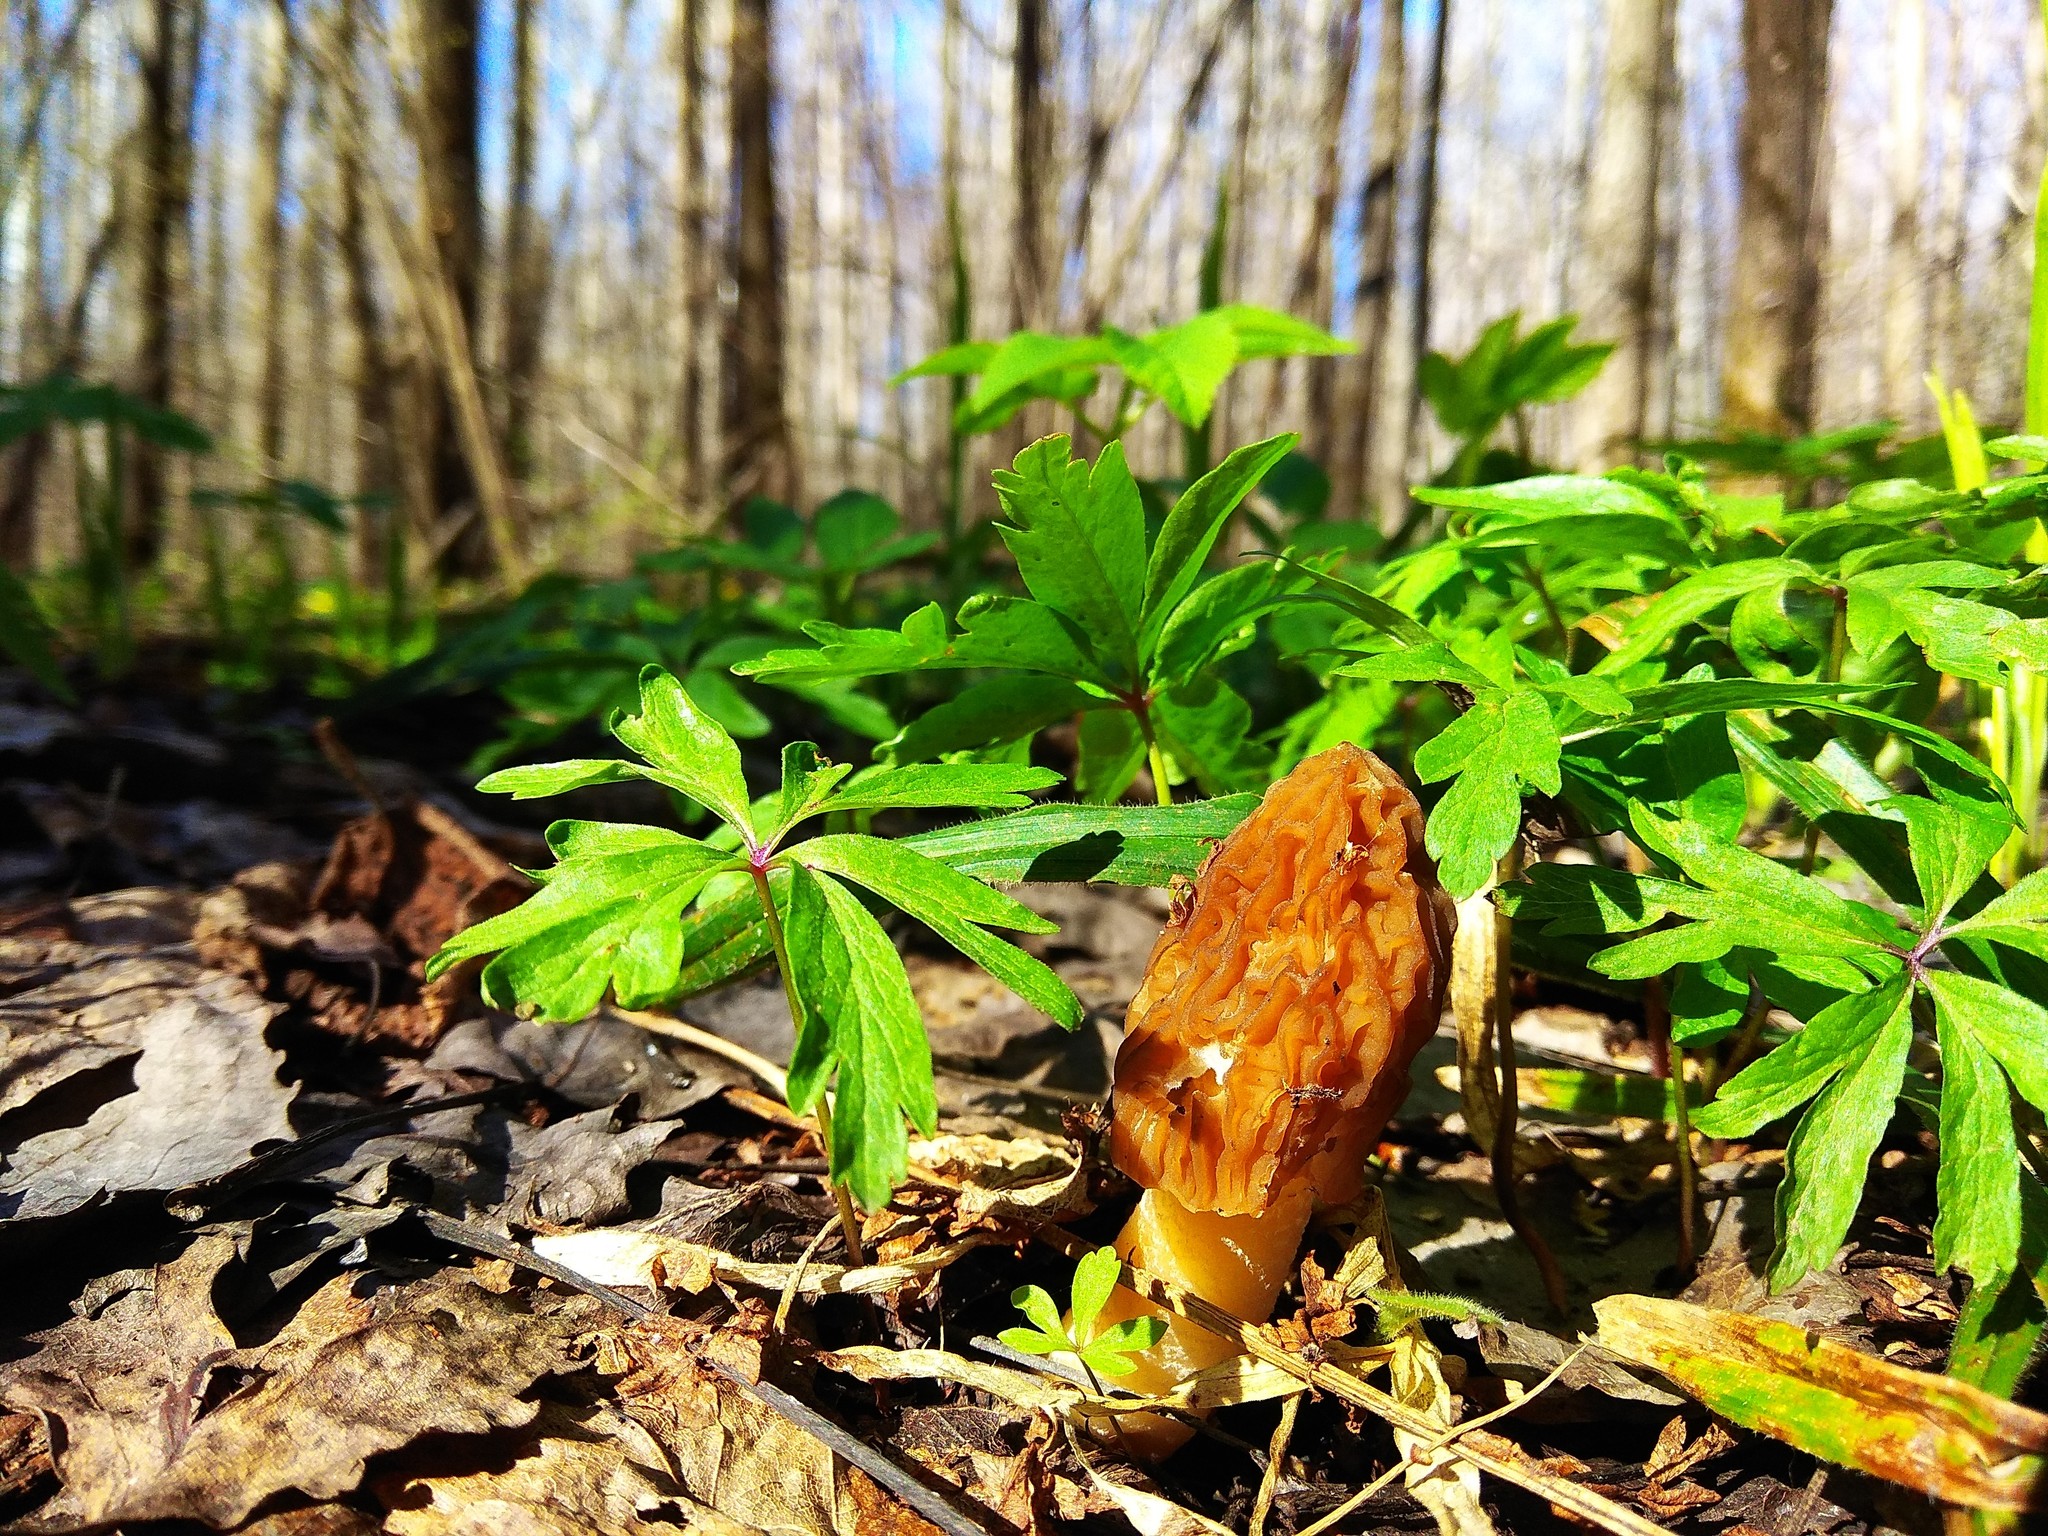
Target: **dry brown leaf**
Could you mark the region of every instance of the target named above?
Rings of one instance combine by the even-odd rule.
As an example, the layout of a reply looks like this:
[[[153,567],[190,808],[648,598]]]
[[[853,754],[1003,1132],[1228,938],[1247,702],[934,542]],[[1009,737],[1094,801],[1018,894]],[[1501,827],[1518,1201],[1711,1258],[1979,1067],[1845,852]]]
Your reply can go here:
[[[376,1491],[389,1512],[382,1528],[392,1536],[550,1536],[567,1531],[595,1536],[635,1536],[700,1528],[666,1470],[666,1455],[643,1427],[602,1405],[579,1410],[549,1404],[510,1453],[495,1453],[487,1466],[453,1473],[398,1474],[378,1481]]]
[[[681,1331],[642,1329],[610,1336],[612,1348],[632,1366],[614,1385],[619,1405],[665,1449],[679,1481],[695,1499],[728,1517],[774,1533],[803,1533],[807,1536],[867,1536],[873,1532],[928,1533],[932,1527],[905,1510],[856,1470],[840,1462],[824,1443],[778,1414],[755,1397],[704,1367],[692,1354]]]
[[[203,1265],[226,1262],[218,1244],[171,1267],[180,1286],[121,1297],[122,1316],[82,1319],[58,1329],[41,1352],[0,1373],[0,1400],[43,1414],[63,1431],[52,1435],[63,1492],[42,1529],[180,1517],[230,1527],[285,1489],[329,1499],[359,1484],[366,1458],[432,1433],[474,1433],[531,1420],[537,1407],[520,1396],[536,1379],[564,1363],[568,1320],[539,1318],[465,1281],[423,1282],[393,1295],[361,1299],[344,1276],[318,1291],[273,1341],[247,1350],[220,1348],[193,1356],[211,1338],[226,1339],[216,1319],[170,1297],[202,1291]],[[207,1373],[246,1372],[247,1384],[209,1407],[204,1389]]]
[[[744,1260],[714,1248],[645,1230],[601,1229],[535,1237],[534,1250],[600,1284],[699,1293],[716,1282],[780,1292],[797,1273],[799,1265]],[[887,1293],[939,1271],[973,1249],[993,1240],[985,1234],[914,1254],[903,1262],[855,1267],[813,1263],[802,1267],[797,1292],[802,1295]]]
[[[7,1168],[0,1176],[0,1219],[35,1219],[66,1214],[109,1194],[167,1191],[220,1174],[244,1161],[258,1144],[294,1135],[286,1113],[294,1091],[277,1080],[284,1055],[264,1042],[263,1033],[275,1010],[239,979],[216,974],[172,998],[134,1024],[128,1043],[137,1052],[132,1089],[98,1106],[82,1123],[60,1124],[6,1148]]]

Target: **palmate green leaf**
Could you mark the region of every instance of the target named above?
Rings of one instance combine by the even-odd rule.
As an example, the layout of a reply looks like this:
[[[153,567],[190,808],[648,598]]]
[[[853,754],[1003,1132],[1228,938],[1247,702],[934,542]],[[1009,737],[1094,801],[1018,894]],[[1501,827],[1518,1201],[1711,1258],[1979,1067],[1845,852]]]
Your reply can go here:
[[[508,794],[517,800],[551,797],[589,786],[652,778],[652,774],[640,765],[612,759],[573,759],[552,763],[519,766],[495,771],[477,783],[479,792]]]
[[[1139,641],[1141,652],[1151,654],[1165,627],[1199,579],[1203,568],[1230,516],[1263,478],[1300,441],[1297,434],[1286,434],[1237,449],[1187,489],[1168,513],[1149,555],[1143,590]]]
[[[836,1012],[850,995],[848,951],[831,917],[820,880],[801,864],[781,868],[784,883],[781,891],[770,890],[782,917],[785,948],[790,957],[796,1001],[795,1034],[786,1080],[786,1099],[797,1113],[810,1113],[826,1091],[837,1059],[833,1035]]]
[[[1521,878],[1500,888],[1497,899],[1501,908],[1521,923],[1536,925],[1547,935],[1630,934],[1651,926],[1675,911],[1687,910],[1698,894],[1683,882],[1601,866],[1540,862],[1527,867]]]
[[[1755,590],[1777,587],[1808,574],[1805,566],[1783,557],[1730,562],[1689,577],[1664,590],[1647,608],[1623,621],[1622,643],[1593,667],[1595,674],[1615,674],[1655,656],[1673,636],[1688,625],[1699,622],[1719,608]]]
[[[997,527],[1034,599],[1066,617],[1091,639],[1098,654],[1130,681],[1142,673],[1136,632],[1145,589],[1146,555],[1143,507],[1119,442],[1106,445],[1093,467],[1071,455],[1070,439],[1062,435],[1042,439],[1019,454],[1011,471],[998,471],[993,480],[1008,523]]]
[[[987,341],[969,341],[950,346],[912,366],[901,371],[890,379],[888,387],[894,389],[910,379],[933,376],[972,376],[986,371],[990,360],[998,349],[998,343]]]
[[[1903,970],[1878,987],[1845,996],[1812,1018],[1799,1033],[1735,1075],[1720,1090],[1713,1101],[1694,1112],[1694,1124],[1703,1134],[1720,1139],[1741,1138],[1792,1112],[1820,1092],[1830,1080],[1864,1056],[1895,1023],[1910,1031],[1911,986]]]
[[[730,853],[660,828],[559,822],[549,833],[561,857],[538,892],[515,909],[457,933],[428,963],[428,977],[437,977],[462,961],[498,952],[482,975],[483,994],[496,1007],[519,1010],[545,1022],[571,1022],[594,1012],[609,986],[624,1007],[641,1006],[673,994],[683,959],[681,912],[717,871],[745,866]]]
[[[1937,1017],[1947,1017],[1965,1030],[2001,1064],[2021,1097],[2048,1114],[2048,1009],[1992,981],[1962,973],[1928,970],[1922,979],[1935,1004]]]
[[[833,791],[820,807],[821,812],[907,808],[1016,808],[1030,804],[1029,792],[1051,787],[1063,777],[1054,770],[1015,764],[973,763],[941,763],[872,768]]]
[[[1748,816],[1747,791],[1723,716],[1709,713],[1682,717],[1653,730],[1639,727],[1607,730],[1571,741],[1562,759],[1565,795],[1595,830],[1604,833],[1628,828],[1631,803],[1644,804],[1662,818],[1695,821],[1723,840],[1737,840]]]
[[[1244,794],[1212,800],[1193,800],[1169,806],[1100,806],[1046,805],[912,836],[899,842],[978,879],[996,883],[1051,881],[1166,886],[1176,875],[1192,877],[1217,843],[1235,829],[1259,802],[1257,795]]]
[[[1803,1116],[1788,1145],[1786,1174],[1777,1194],[1779,1243],[1768,1276],[1773,1291],[1784,1289],[1833,1261],[1857,1209],[1872,1157],[1895,1111],[1913,1035],[1909,1002],[1902,996],[1878,1029],[1854,1055]]]
[[[1057,926],[1006,895],[900,843],[850,834],[835,834],[810,840],[794,851],[792,857],[813,870],[827,871],[859,884],[917,918],[1023,999],[1067,1028],[1077,1028],[1086,1011],[1065,983],[1045,964],[984,930],[990,925],[1039,935],[1056,931]]]
[[[808,816],[817,815],[838,784],[851,772],[851,765],[822,763],[814,742],[790,742],[783,750],[781,788],[774,800],[771,814],[758,807],[753,815],[758,839],[762,844],[773,844]]]
[[[1096,337],[1059,337],[1023,329],[1010,335],[982,360],[979,380],[966,405],[972,414],[986,413],[1006,396],[1042,384],[1051,376],[1089,370],[1113,359],[1110,346]]]
[[[1299,572],[1310,581],[1315,591],[1298,599],[1304,602],[1326,602],[1350,614],[1405,646],[1426,646],[1440,642],[1432,632],[1396,605],[1329,572],[1283,554],[1274,558],[1280,563]]]
[[[1001,1336],[1005,1342],[1032,1353],[1049,1353],[1056,1349],[1071,1349],[1074,1343],[1054,1298],[1043,1288],[1034,1284],[1014,1288],[1010,1296],[1011,1303],[1033,1325],[1031,1329],[1010,1329]],[[1043,1342],[1029,1346],[1014,1339],[1011,1335],[1024,1335]]]
[[[649,764],[647,775],[682,793],[736,828],[751,830],[750,801],[737,746],[725,729],[698,708],[674,677],[659,666],[650,666],[640,675],[641,713],[620,718],[610,726],[615,737]]]
[[[906,1119],[928,1136],[936,1131],[936,1110],[929,1045],[902,960],[878,922],[848,889],[827,872],[814,870],[792,876],[793,892],[808,878],[817,883],[825,909],[816,946],[807,954],[792,947],[790,957],[805,1010],[825,1022],[837,1085],[830,1160],[834,1178],[845,1181],[864,1208],[880,1209],[907,1172]],[[812,1104],[825,1072],[806,1056],[801,1080]],[[844,967],[819,959],[831,951],[830,934],[844,950]],[[792,1054],[792,1103],[797,1094],[799,1057]]]
[[[1012,1327],[998,1331],[997,1337],[1004,1345],[1021,1353],[1044,1355],[1073,1350],[1071,1341],[1063,1337],[1045,1333],[1037,1328]]]
[[[1475,692],[1495,687],[1493,680],[1453,653],[1448,645],[1433,639],[1426,642],[1408,645],[1343,664],[1334,670],[1336,675],[1386,682],[1453,682]]]
[[[806,624],[804,632],[819,643],[815,646],[777,649],[734,665],[735,672],[779,684],[940,669],[991,667],[1045,673],[1067,679],[1096,677],[1102,669],[1084,653],[1074,631],[1057,614],[1039,603],[1001,596],[972,598],[961,610],[962,633],[950,635],[941,608],[935,602],[907,617],[900,630],[850,629],[823,623]]]
[[[1537,693],[1492,691],[1475,699],[1473,706],[1414,754],[1415,771],[1424,784],[1457,777],[1430,813],[1426,826],[1426,847],[1437,863],[1445,887],[1461,900],[1484,886],[1513,842],[1520,825],[1520,802],[1525,787],[1553,795],[1560,791],[1560,741],[1547,704]]]
[[[1276,310],[1250,304],[1234,303],[1217,306],[1206,313],[1225,319],[1236,334],[1239,360],[1311,355],[1340,355],[1354,350],[1352,345],[1318,326]]]
[[[1099,1374],[1111,1376],[1124,1376],[1136,1370],[1137,1362],[1129,1357],[1131,1353],[1144,1351],[1156,1345],[1166,1332],[1166,1319],[1155,1316],[1145,1316],[1125,1319],[1102,1331],[1079,1352],[1082,1360]]]
[[[1981,1286],[1995,1285],[2016,1264],[2020,1238],[2020,1155],[2016,1144],[2007,1081],[1991,1054],[1953,1010],[1937,1009],[1937,1030],[1942,1059],[1936,1225],[1932,1244],[1936,1269],[1960,1268]]]
[[[1110,325],[1103,328],[1103,338],[1119,367],[1133,384],[1155,397],[1185,426],[1198,427],[1208,418],[1218,388],[1239,360],[1236,334],[1227,320],[1207,311],[1183,323],[1154,332],[1141,339]]]

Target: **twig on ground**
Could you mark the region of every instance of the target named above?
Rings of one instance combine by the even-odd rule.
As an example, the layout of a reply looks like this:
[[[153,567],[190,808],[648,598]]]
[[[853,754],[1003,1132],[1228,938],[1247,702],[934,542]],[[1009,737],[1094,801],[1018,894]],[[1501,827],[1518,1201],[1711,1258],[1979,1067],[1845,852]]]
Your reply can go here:
[[[1453,1437],[1439,1446],[1487,1473],[1544,1498],[1563,1511],[1621,1536],[1666,1536],[1665,1528],[1587,1487],[1459,1439],[1477,1427],[1479,1421],[1446,1429],[1439,1422],[1341,1369],[1325,1364],[1313,1364],[1284,1348],[1265,1327],[1253,1326],[1165,1280],[1125,1264],[1121,1267],[1120,1282],[1139,1295],[1213,1333],[1236,1340],[1243,1350],[1290,1373],[1318,1389],[1368,1410],[1390,1424],[1429,1443],[1445,1433]],[[1070,1258],[1077,1258],[1093,1246],[1058,1227],[1046,1226],[1034,1233],[1041,1242]],[[1509,1406],[1520,1407],[1526,1397]]]
[[[783,1333],[795,1299],[811,1262],[826,1239],[838,1225],[836,1214],[833,1218],[821,1225],[792,1267],[789,1277],[782,1290],[774,1316],[773,1329],[777,1334]]]
[[[786,1104],[788,1096],[787,1072],[757,1054],[713,1032],[674,1017],[613,1006],[609,1011],[612,1015],[649,1032],[671,1038],[740,1066],[751,1074]]]
[[[1247,1528],[1247,1536],[1264,1536],[1265,1527],[1298,1417],[1302,1394],[1283,1399],[1280,1418],[1269,1444],[1267,1463],[1263,1473]]]
[[[983,1536],[983,1526],[964,1517],[932,1489],[806,1403],[766,1379],[752,1381],[716,1359],[692,1350],[694,1359],[826,1445],[837,1456],[865,1473],[884,1489],[949,1536]],[[664,1314],[549,1259],[525,1246],[476,1226],[421,1207],[416,1212],[429,1232],[454,1245],[509,1261],[591,1296],[637,1323],[653,1320]]]

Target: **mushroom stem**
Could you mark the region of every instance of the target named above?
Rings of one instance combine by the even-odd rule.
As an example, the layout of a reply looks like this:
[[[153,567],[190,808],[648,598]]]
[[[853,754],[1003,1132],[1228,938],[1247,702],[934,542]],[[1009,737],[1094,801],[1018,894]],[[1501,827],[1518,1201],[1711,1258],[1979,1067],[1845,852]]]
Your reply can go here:
[[[1123,1260],[1186,1289],[1249,1323],[1266,1323],[1296,1260],[1312,1206],[1312,1192],[1304,1187],[1290,1192],[1264,1213],[1225,1215],[1189,1209],[1164,1189],[1147,1189],[1116,1241],[1115,1248]],[[1167,1332],[1153,1349],[1134,1357],[1137,1370],[1118,1379],[1118,1385],[1142,1395],[1165,1394],[1188,1375],[1239,1354],[1237,1344],[1177,1317],[1119,1286],[1102,1310],[1099,1327],[1137,1316],[1159,1316],[1168,1320]],[[1172,1453],[1194,1433],[1184,1422],[1151,1413],[1135,1413],[1121,1420],[1122,1433],[1133,1454],[1156,1460]]]

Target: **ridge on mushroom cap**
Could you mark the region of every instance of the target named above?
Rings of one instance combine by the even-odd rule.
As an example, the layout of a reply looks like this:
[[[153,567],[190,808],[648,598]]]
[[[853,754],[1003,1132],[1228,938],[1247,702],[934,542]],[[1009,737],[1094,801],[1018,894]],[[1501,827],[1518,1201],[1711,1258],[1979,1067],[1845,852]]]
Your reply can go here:
[[[1115,1074],[1112,1160],[1142,1185],[1166,1190],[1188,1208],[1236,1215],[1264,1211],[1301,1184],[1327,1205],[1355,1197],[1371,1145],[1405,1094],[1411,1058],[1437,1026],[1456,916],[1424,851],[1421,808],[1405,784],[1374,755],[1346,743],[1309,758],[1269,789],[1260,806],[1211,854],[1156,945],[1129,1011]]]

